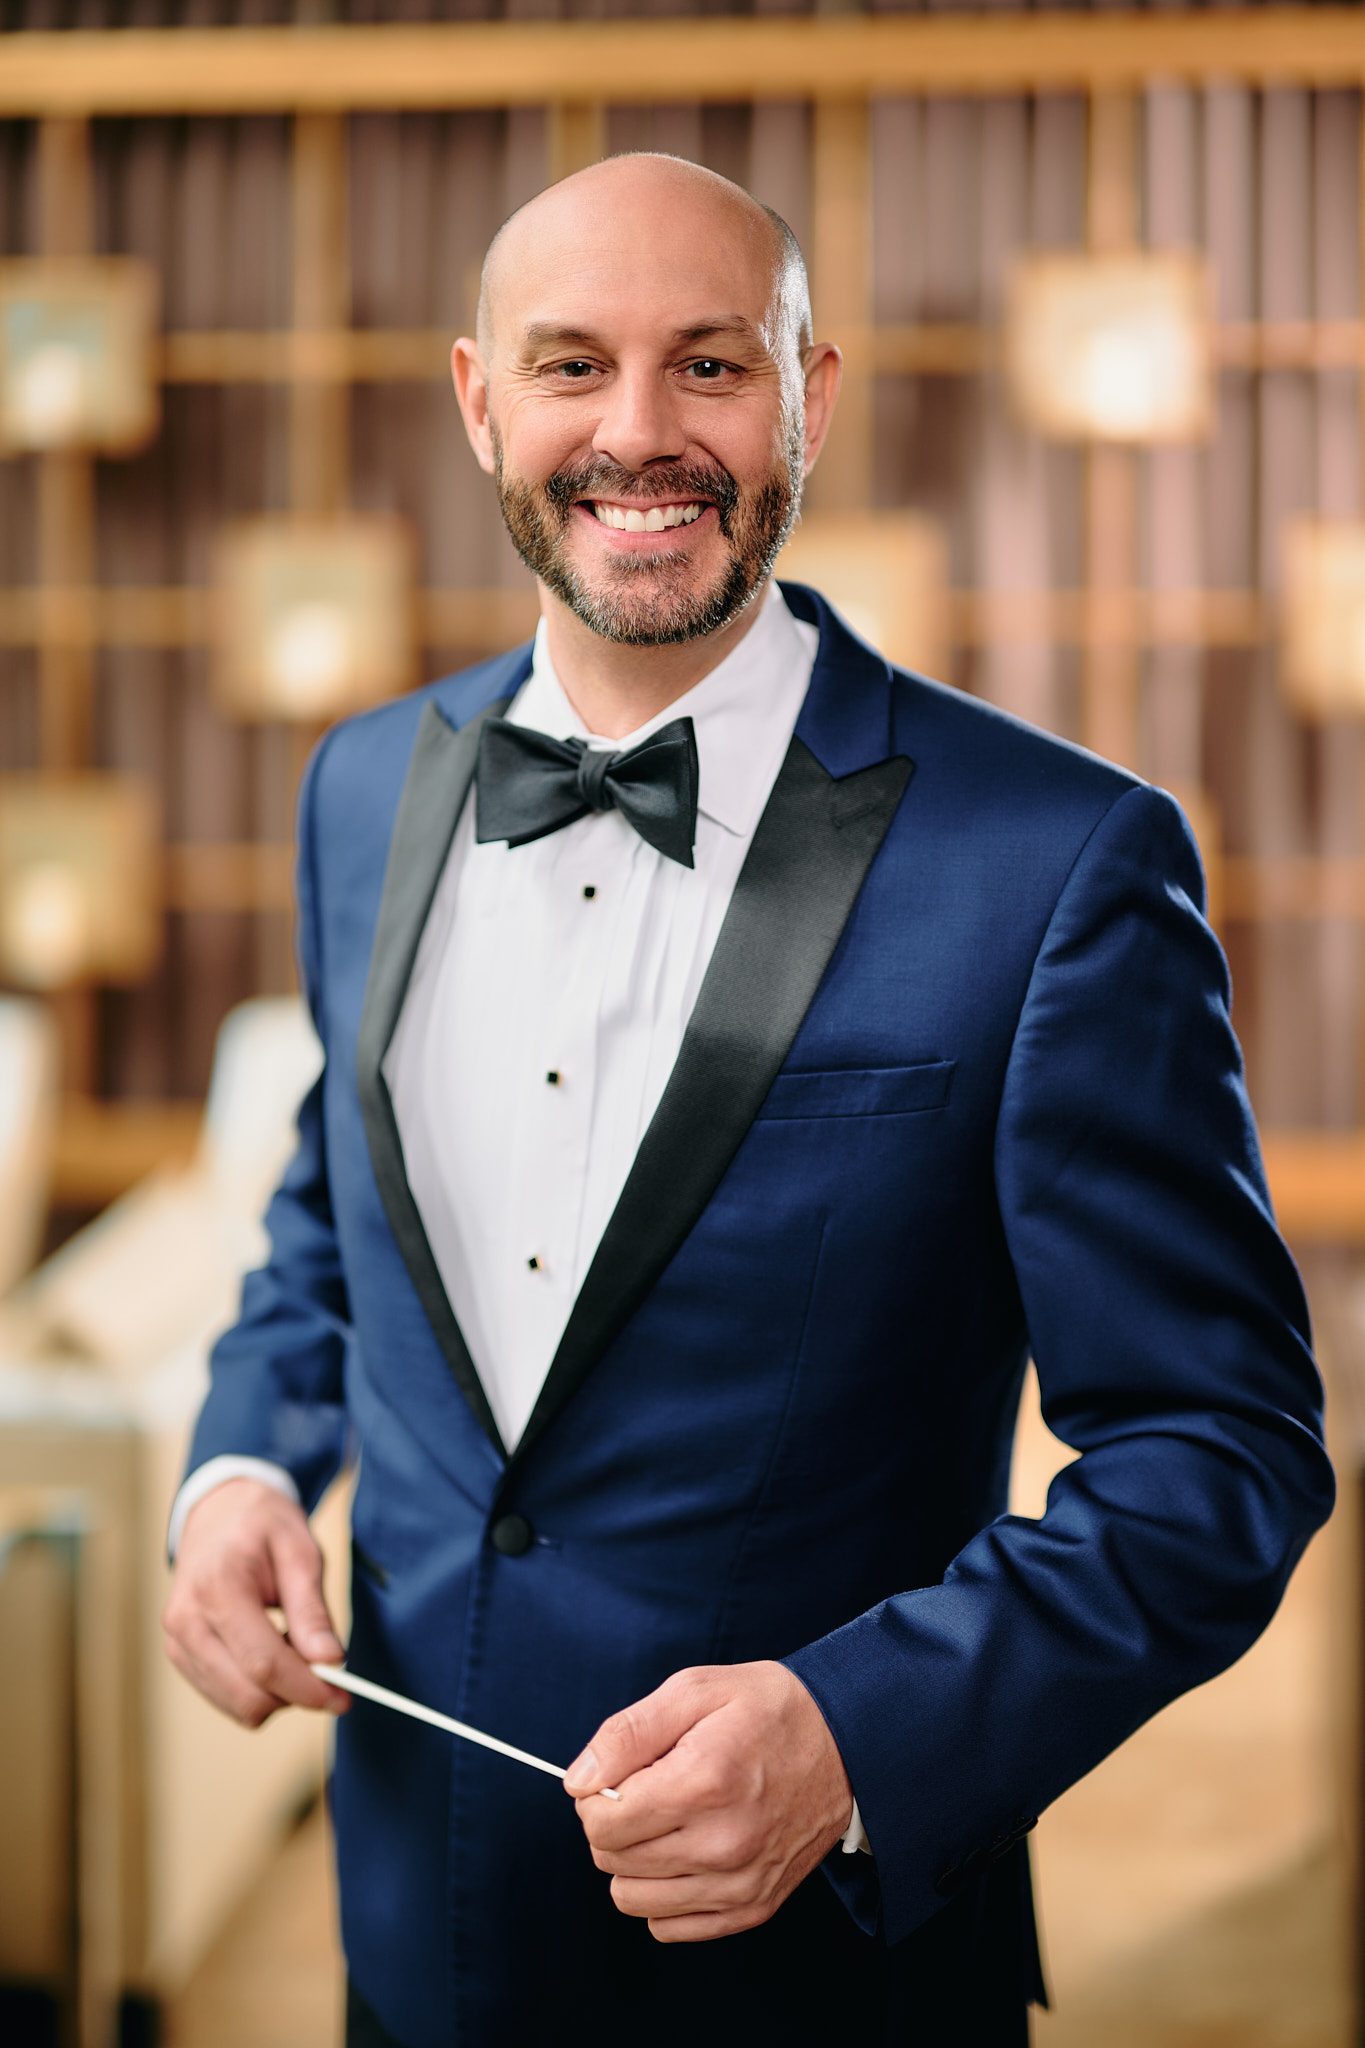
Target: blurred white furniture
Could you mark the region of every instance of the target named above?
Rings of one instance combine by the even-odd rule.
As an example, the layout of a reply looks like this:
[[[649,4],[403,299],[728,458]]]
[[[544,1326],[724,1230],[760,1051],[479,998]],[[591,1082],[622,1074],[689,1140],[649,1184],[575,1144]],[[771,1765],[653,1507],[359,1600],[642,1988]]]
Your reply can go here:
[[[264,998],[235,1010],[221,1029],[198,1156],[184,1172],[157,1174],[112,1205],[0,1304],[0,1484],[58,1488],[79,1502],[84,1526],[76,1747],[80,1794],[74,1879],[81,1926],[82,2048],[112,2048],[121,2000],[158,2002],[185,1980],[274,1846],[284,1822],[322,1784],[330,1718],[289,1710],[249,1733],[215,1712],[177,1675],[165,1657],[159,1620],[166,1588],[165,1527],[216,1334],[236,1316],[241,1277],[265,1252],[260,1212],[291,1147],[293,1114],[321,1059],[302,1003]],[[336,1487],[314,1522],[329,1563],[329,1596],[344,1627],[347,1577],[346,1489]],[[20,1839],[0,1839],[0,1896],[16,1869],[50,1867]],[[0,1745],[0,1811],[4,1774],[24,1770],[23,1756]],[[21,1958],[5,1953],[0,1970],[22,1975]]]
[[[58,1048],[55,1024],[45,1004],[33,998],[0,997],[0,1298],[27,1272],[39,1250],[49,1194],[58,1107]]]

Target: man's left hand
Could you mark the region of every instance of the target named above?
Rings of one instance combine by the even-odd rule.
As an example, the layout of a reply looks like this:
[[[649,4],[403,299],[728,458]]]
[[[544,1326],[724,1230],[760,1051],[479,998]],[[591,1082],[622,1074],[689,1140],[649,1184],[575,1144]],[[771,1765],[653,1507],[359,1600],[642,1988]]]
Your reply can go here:
[[[850,1824],[853,1802],[852,1786],[827,1724],[809,1691],[786,1667],[771,1660],[734,1665],[693,1667],[677,1672],[654,1692],[606,1720],[565,1776],[599,1869],[612,1873],[611,1896],[622,1913],[646,1919],[653,1937],[666,1942],[710,1940],[763,1924],[840,1838]],[[617,1802],[596,1796],[602,1786],[620,1790]]]

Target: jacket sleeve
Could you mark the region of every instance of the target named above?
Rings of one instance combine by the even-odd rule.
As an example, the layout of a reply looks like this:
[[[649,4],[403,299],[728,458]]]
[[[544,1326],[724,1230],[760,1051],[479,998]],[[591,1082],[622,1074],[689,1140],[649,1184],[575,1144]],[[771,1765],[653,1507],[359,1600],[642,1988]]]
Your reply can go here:
[[[1179,807],[1162,791],[1136,784],[1114,801],[1081,848],[1055,906],[1026,991],[1003,1086],[995,1143],[995,1185],[1049,1429],[1080,1454],[1053,1479],[1041,1519],[1002,1514],[976,1534],[936,1584],[898,1594],[782,1660],[812,1691],[841,1750],[870,1841],[877,1872],[823,1866],[853,1915],[869,1932],[879,1906],[888,1942],[904,1937],[1033,1825],[1041,1811],[1165,1704],[1233,1663],[1264,1629],[1309,1538],[1331,1512],[1335,1484],[1322,1439],[1322,1393],[1299,1275],[1274,1223],[1230,1011],[1226,961],[1204,918],[1200,860]]]
[[[209,1357],[210,1388],[196,1423],[184,1477],[222,1453],[264,1460],[288,1472],[310,1512],[341,1465],[346,1445],[343,1365],[350,1323],[347,1289],[330,1204],[323,1111],[327,1040],[315,899],[314,818],[319,777],[331,734],[312,753],[301,781],[297,818],[296,947],[301,984],[324,1051],[324,1067],[298,1108],[296,1148],[265,1213],[271,1251],[266,1263],[244,1279],[238,1319],[216,1342]]]

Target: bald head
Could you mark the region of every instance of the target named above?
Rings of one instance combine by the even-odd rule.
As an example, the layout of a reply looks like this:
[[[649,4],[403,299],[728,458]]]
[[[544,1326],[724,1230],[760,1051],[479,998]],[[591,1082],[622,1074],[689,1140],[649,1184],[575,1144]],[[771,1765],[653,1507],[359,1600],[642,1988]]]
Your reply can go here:
[[[738,280],[767,310],[773,341],[788,368],[799,377],[802,353],[813,340],[808,282],[801,245],[782,217],[731,180],[683,158],[656,152],[630,152],[604,159],[544,189],[505,220],[488,247],[481,272],[476,334],[482,361],[491,369],[500,346],[506,346],[510,302],[563,277],[577,259],[591,260],[593,243],[610,242],[619,250],[637,248],[653,269],[662,253],[679,267],[687,266],[691,252],[725,243],[740,267]]]
[[[472,451],[497,486],[499,508],[516,549],[541,584],[541,602],[557,631],[584,632],[597,661],[601,645],[660,648],[738,631],[797,517],[806,476],[823,443],[839,386],[842,359],[836,344],[812,340],[804,263],[787,225],[735,183],[678,157],[642,152],[605,159],[545,189],[503,224],[486,257],[476,332],[452,343],[451,374]]]

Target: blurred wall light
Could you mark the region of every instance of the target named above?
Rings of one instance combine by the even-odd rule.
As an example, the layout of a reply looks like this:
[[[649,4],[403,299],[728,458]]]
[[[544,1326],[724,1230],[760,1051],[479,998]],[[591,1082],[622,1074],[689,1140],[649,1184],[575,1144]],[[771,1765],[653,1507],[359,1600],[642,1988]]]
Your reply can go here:
[[[1186,253],[1095,255],[1052,252],[1021,257],[1011,272],[1006,300],[1005,371],[1013,402],[1023,423],[1048,437],[1138,443],[1190,441],[1206,437],[1212,425],[1215,388],[1211,341],[1211,280],[1202,258]]]
[[[239,718],[326,721],[389,697],[411,685],[413,662],[412,544],[407,530],[397,519],[359,518],[320,522],[266,518],[227,529],[219,553],[216,692],[226,712]]]
[[[1283,533],[1284,586],[1281,613],[1281,677],[1287,699],[1305,716],[1318,719],[1365,716],[1365,523],[1298,518],[1286,521]]]
[[[111,774],[0,776],[0,977],[25,989],[51,990],[91,981],[137,983],[152,970],[160,954],[158,811],[150,788]]]
[[[0,263],[0,452],[38,452],[77,447],[112,454],[129,453],[144,445],[156,432],[159,418],[158,388],[154,374],[154,340],[159,294],[155,270],[134,258],[22,259]]]
[[[945,675],[949,659],[947,545],[939,525],[927,516],[907,509],[856,513],[830,512],[803,516],[777,558],[776,576],[812,585],[833,603],[853,628],[893,662],[936,676]]]

